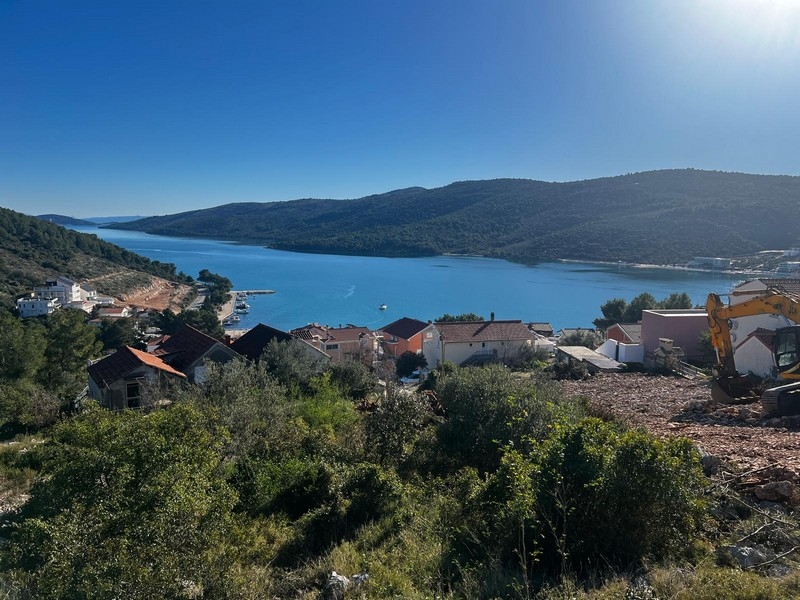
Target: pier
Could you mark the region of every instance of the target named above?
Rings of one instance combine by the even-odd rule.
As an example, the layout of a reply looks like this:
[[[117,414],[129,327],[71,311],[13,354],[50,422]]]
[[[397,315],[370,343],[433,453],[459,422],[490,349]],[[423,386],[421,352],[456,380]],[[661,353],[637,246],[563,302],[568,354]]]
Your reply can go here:
[[[235,290],[230,293],[239,294],[254,295],[275,294],[277,291],[273,290],[265,289],[267,290]]]

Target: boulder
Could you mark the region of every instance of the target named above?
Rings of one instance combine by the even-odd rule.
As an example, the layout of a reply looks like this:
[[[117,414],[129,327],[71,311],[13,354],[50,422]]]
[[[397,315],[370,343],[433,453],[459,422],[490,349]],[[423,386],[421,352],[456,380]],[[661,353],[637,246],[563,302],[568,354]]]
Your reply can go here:
[[[345,576],[337,574],[336,571],[332,571],[324,587],[322,596],[326,600],[344,600],[345,591],[351,584],[350,580]]]
[[[727,546],[720,548],[720,553],[732,558],[737,562],[741,569],[746,569],[760,564],[775,557],[772,553],[766,553],[754,548],[746,546]]]
[[[794,493],[794,485],[789,481],[780,481],[770,482],[755,488],[754,491],[755,496],[761,501],[778,502],[785,502],[791,500]]]

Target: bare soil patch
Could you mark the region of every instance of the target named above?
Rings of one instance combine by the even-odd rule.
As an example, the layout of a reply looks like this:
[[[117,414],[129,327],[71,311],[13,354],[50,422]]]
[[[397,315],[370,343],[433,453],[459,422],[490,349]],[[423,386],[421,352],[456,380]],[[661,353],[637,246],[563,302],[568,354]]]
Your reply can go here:
[[[711,399],[709,382],[690,380],[675,376],[631,374],[599,374],[585,381],[563,381],[562,386],[567,396],[585,396],[598,411],[611,414],[631,426],[644,428],[658,436],[682,436],[693,440],[703,451],[716,457],[740,473],[752,473],[751,483],[773,479],[800,482],[800,416],[764,419],[761,415],[760,403],[732,406],[714,404]]]
[[[94,278],[88,281],[103,293],[119,299],[122,303],[139,307],[160,310],[170,309],[177,313],[181,311],[186,298],[193,293],[193,288],[188,285],[171,282],[165,279],[137,272],[123,271],[119,271]]]

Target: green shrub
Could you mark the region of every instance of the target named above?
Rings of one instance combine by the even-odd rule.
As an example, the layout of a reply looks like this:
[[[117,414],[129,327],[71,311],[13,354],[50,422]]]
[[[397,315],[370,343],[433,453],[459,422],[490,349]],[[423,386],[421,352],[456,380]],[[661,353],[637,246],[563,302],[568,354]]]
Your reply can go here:
[[[424,355],[409,351],[404,351],[397,359],[395,363],[396,374],[398,378],[407,377],[415,370],[427,367],[427,360]]]
[[[463,465],[471,465],[485,471],[493,470],[499,465],[502,447],[511,444],[518,448],[524,447],[534,440],[542,440],[546,435],[550,424],[564,412],[581,412],[575,401],[562,399],[560,392],[553,385],[518,377],[505,367],[498,365],[489,365],[484,367],[459,369],[437,381],[436,393],[447,414],[446,420],[438,430],[442,452]]]
[[[701,493],[704,482],[695,447],[686,439],[660,440],[643,431],[629,430],[594,419],[586,419],[578,424],[559,427],[543,445],[537,457],[536,512],[542,543],[543,556],[559,556],[562,563],[577,571],[600,568],[605,565],[627,567],[647,558],[661,559],[682,553],[698,527],[703,508]]]

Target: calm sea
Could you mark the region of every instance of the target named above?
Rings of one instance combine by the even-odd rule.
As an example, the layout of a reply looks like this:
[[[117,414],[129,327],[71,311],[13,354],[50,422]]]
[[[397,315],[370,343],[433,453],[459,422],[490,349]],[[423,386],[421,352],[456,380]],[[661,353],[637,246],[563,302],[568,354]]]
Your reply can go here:
[[[363,257],[293,253],[218,241],[157,236],[136,232],[90,228],[75,228],[155,260],[174,263],[178,269],[194,277],[204,268],[230,278],[237,290],[273,289],[277,294],[250,297],[250,315],[243,315],[239,327],[248,328],[260,322],[285,330],[313,322],[336,326],[350,323],[375,328],[405,316],[423,320],[434,319],[443,314],[476,313],[488,319],[492,311],[498,319],[550,322],[556,330],[566,327],[592,327],[592,320],[601,316],[600,305],[609,299],[619,297],[629,300],[646,291],[661,299],[673,292],[687,292],[695,304],[704,303],[708,292],[726,293],[742,278],[729,275],[653,268],[575,263],[545,263],[534,266],[524,266],[499,260],[469,257],[397,258]]]

